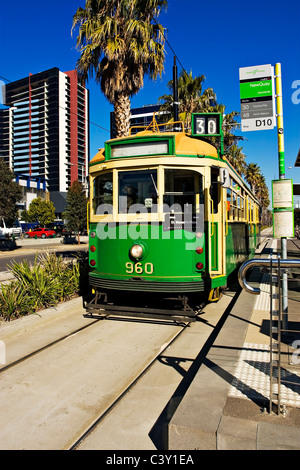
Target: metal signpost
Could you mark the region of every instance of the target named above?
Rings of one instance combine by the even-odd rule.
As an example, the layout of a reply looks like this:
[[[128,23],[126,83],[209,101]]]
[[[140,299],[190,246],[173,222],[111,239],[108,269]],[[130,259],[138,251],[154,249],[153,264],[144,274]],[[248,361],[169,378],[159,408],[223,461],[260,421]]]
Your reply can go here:
[[[279,173],[279,179],[284,181],[285,177],[284,138],[283,117],[281,63],[275,63],[275,77],[273,66],[269,64],[265,65],[239,68],[240,88],[241,114],[242,131],[247,131],[273,129],[276,125],[276,117],[277,119],[278,153]],[[274,237],[281,238],[281,255],[284,260],[287,256],[287,236],[293,236],[294,227],[293,226],[294,215],[293,207],[289,204],[284,207],[276,207],[273,201],[273,223]],[[288,319],[287,314],[288,310],[287,291],[287,273],[283,275],[282,289],[283,295],[283,323],[286,328]],[[278,195],[284,188],[275,180],[273,183],[273,194],[278,201]],[[290,180],[285,186],[285,190],[293,184]],[[275,110],[275,98],[276,100],[276,113]],[[275,79],[275,89],[274,86],[274,77]]]
[[[277,119],[278,156],[279,170],[279,180],[285,180],[285,166],[284,143],[283,109],[282,100],[282,87],[281,64],[277,63],[275,66],[276,99]],[[283,324],[284,328],[288,328],[288,290],[287,273],[283,273],[282,289],[283,301],[282,299]],[[289,231],[294,233],[294,226],[291,227],[291,223],[293,226],[294,214],[293,203],[291,200],[284,215],[289,219]],[[286,236],[293,236],[293,234],[286,235],[284,233],[280,234],[281,239],[281,258],[287,258],[287,241]],[[272,212],[278,216],[279,210],[274,208]],[[292,181],[286,185],[293,189]],[[275,218],[273,223],[276,223]]]

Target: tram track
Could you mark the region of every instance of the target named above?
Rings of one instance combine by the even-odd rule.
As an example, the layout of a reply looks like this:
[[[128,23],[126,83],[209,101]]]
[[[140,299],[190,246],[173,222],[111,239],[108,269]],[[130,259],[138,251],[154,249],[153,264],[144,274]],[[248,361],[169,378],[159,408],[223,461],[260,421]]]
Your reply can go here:
[[[92,326],[96,323],[100,321],[101,321],[100,317],[99,319],[95,319],[93,322],[76,329],[65,335],[39,348],[18,359],[11,362],[5,365],[0,365],[0,374],[32,358],[42,352],[54,346],[76,334]]]
[[[172,340],[165,344],[159,353],[153,357],[151,361],[139,375],[137,375],[127,387],[115,400],[108,408],[104,410],[94,423],[91,424],[88,428],[77,440],[68,450],[74,450],[78,449],[80,445],[94,430],[99,424],[116,406],[129,392],[147,372],[164,352],[168,349],[171,344],[182,334],[185,329],[189,325],[188,323],[180,326],[181,329],[177,333]]]
[[[118,407],[120,404],[120,409],[127,408],[127,405],[122,405],[122,399],[126,404],[126,400],[130,400],[129,396],[131,392],[135,393],[134,389],[139,387],[144,388],[140,383],[151,370],[159,363],[177,362],[185,362],[190,364],[186,371],[186,375],[178,384],[172,395],[176,397],[176,408],[180,400],[178,397],[183,395],[203,362],[205,357],[212,346],[227,318],[235,304],[240,293],[240,288],[233,296],[211,332],[201,344],[201,348],[195,358],[188,358],[183,357],[175,359],[168,355],[167,351],[169,350],[185,331],[187,327],[192,325],[186,324],[169,343],[165,344],[162,350],[153,359],[144,371],[136,377],[123,393],[116,399],[78,439],[68,450],[95,449],[108,450],[107,446],[102,447],[94,444],[97,439],[93,438],[93,433],[103,434],[107,431],[107,425],[104,424],[105,432],[101,432],[99,428],[106,418],[112,422],[115,420],[109,415],[118,414]],[[168,421],[171,407],[175,412],[174,405],[174,401],[171,397],[161,413],[157,422]],[[160,440],[159,447],[166,438],[161,436],[153,438]],[[91,445],[87,442],[91,436]],[[116,448],[113,443],[111,449]],[[153,434],[158,434],[154,429]],[[116,432],[114,428],[112,435]],[[126,444],[124,449],[127,449]]]
[[[163,410],[174,394],[180,394],[201,363],[215,336],[219,332],[235,301],[236,294],[227,291],[218,303],[206,304],[200,313],[196,322],[182,324],[150,322],[118,318],[96,319],[87,325],[70,329],[67,334],[62,335],[3,367],[1,373],[0,398],[2,420],[7,424],[0,432],[1,447],[7,449],[52,449],[71,450],[87,448],[100,431],[101,437],[94,448],[107,449],[107,444],[101,441],[106,434],[102,430],[112,418],[122,416],[122,407],[133,406],[130,398],[153,376],[153,384],[142,395],[146,403],[140,406],[139,412],[150,413],[152,418],[146,417],[145,422],[151,421],[153,426]],[[140,438],[149,444],[149,432],[142,431]],[[139,415],[132,418],[140,422]],[[15,443],[16,432],[20,440]],[[132,448],[132,442],[127,448]]]
[[[91,323],[71,331],[3,367],[1,373],[0,398],[1,417],[6,424],[0,431],[1,449],[68,449],[96,420],[94,409],[101,410],[102,417],[138,378],[146,372],[156,358],[187,326],[170,325],[158,325],[153,322],[121,321],[117,319],[102,320],[96,319]],[[14,442],[16,433],[20,436],[18,444]],[[143,337],[148,336],[149,347]],[[22,342],[22,335],[18,335],[18,339]],[[123,340],[124,344],[118,345]]]

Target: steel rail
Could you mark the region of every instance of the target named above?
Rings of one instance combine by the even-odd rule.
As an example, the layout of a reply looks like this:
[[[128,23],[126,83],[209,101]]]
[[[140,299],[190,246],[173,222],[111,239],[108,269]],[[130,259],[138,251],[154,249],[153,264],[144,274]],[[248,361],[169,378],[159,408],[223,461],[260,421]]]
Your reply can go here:
[[[3,373],[9,369],[10,369],[31,358],[48,349],[49,349],[55,345],[60,343],[72,336],[92,326],[102,320],[101,318],[96,318],[94,321],[88,324],[84,325],[51,342],[13,361],[7,364],[2,367],[0,365],[0,374]]]

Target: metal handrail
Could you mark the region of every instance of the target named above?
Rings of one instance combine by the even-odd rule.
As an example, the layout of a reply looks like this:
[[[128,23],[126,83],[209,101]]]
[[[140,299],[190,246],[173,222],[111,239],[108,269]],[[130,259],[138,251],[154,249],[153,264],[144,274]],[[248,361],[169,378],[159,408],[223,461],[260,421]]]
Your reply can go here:
[[[260,289],[252,286],[246,281],[246,275],[248,270],[252,267],[265,267],[270,268],[270,328],[269,332],[270,338],[270,387],[269,412],[271,413],[273,409],[273,400],[277,401],[277,414],[280,415],[281,405],[281,338],[282,332],[287,332],[292,330],[284,329],[282,324],[283,320],[282,311],[283,313],[283,296],[281,286],[281,268],[300,267],[300,260],[292,259],[280,259],[279,254],[276,262],[271,251],[271,257],[267,259],[254,259],[246,261],[240,268],[238,274],[239,285],[248,292],[256,295],[260,294]],[[273,299],[277,298],[278,304],[278,309],[273,310]],[[275,281],[277,285],[277,290],[276,297],[273,296],[273,284]],[[273,276],[273,269],[277,270],[277,276]],[[277,391],[273,388],[277,383]],[[286,274],[285,269],[282,274]],[[283,414],[285,407],[283,404]]]
[[[253,294],[258,295],[260,294],[260,288],[254,287],[249,284],[246,280],[246,274],[249,269],[253,267],[270,267],[270,259],[252,259],[247,261],[239,268],[238,275],[238,280],[241,287],[246,291]],[[300,261],[293,259],[280,259],[280,268],[300,267]]]

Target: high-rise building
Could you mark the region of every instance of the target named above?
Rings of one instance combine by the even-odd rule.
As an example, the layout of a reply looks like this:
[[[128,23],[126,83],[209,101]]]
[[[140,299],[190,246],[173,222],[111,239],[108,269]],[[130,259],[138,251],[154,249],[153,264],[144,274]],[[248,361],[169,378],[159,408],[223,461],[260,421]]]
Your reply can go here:
[[[89,151],[89,99],[88,90],[78,82],[76,70],[62,72],[57,68],[52,68],[5,85],[4,104],[10,108],[0,110],[0,157],[4,157],[15,174],[17,179],[27,179],[27,186],[30,187],[32,182],[42,183],[44,188],[49,191],[51,200],[58,200],[65,195],[72,182],[77,179],[84,184],[88,169]]]

